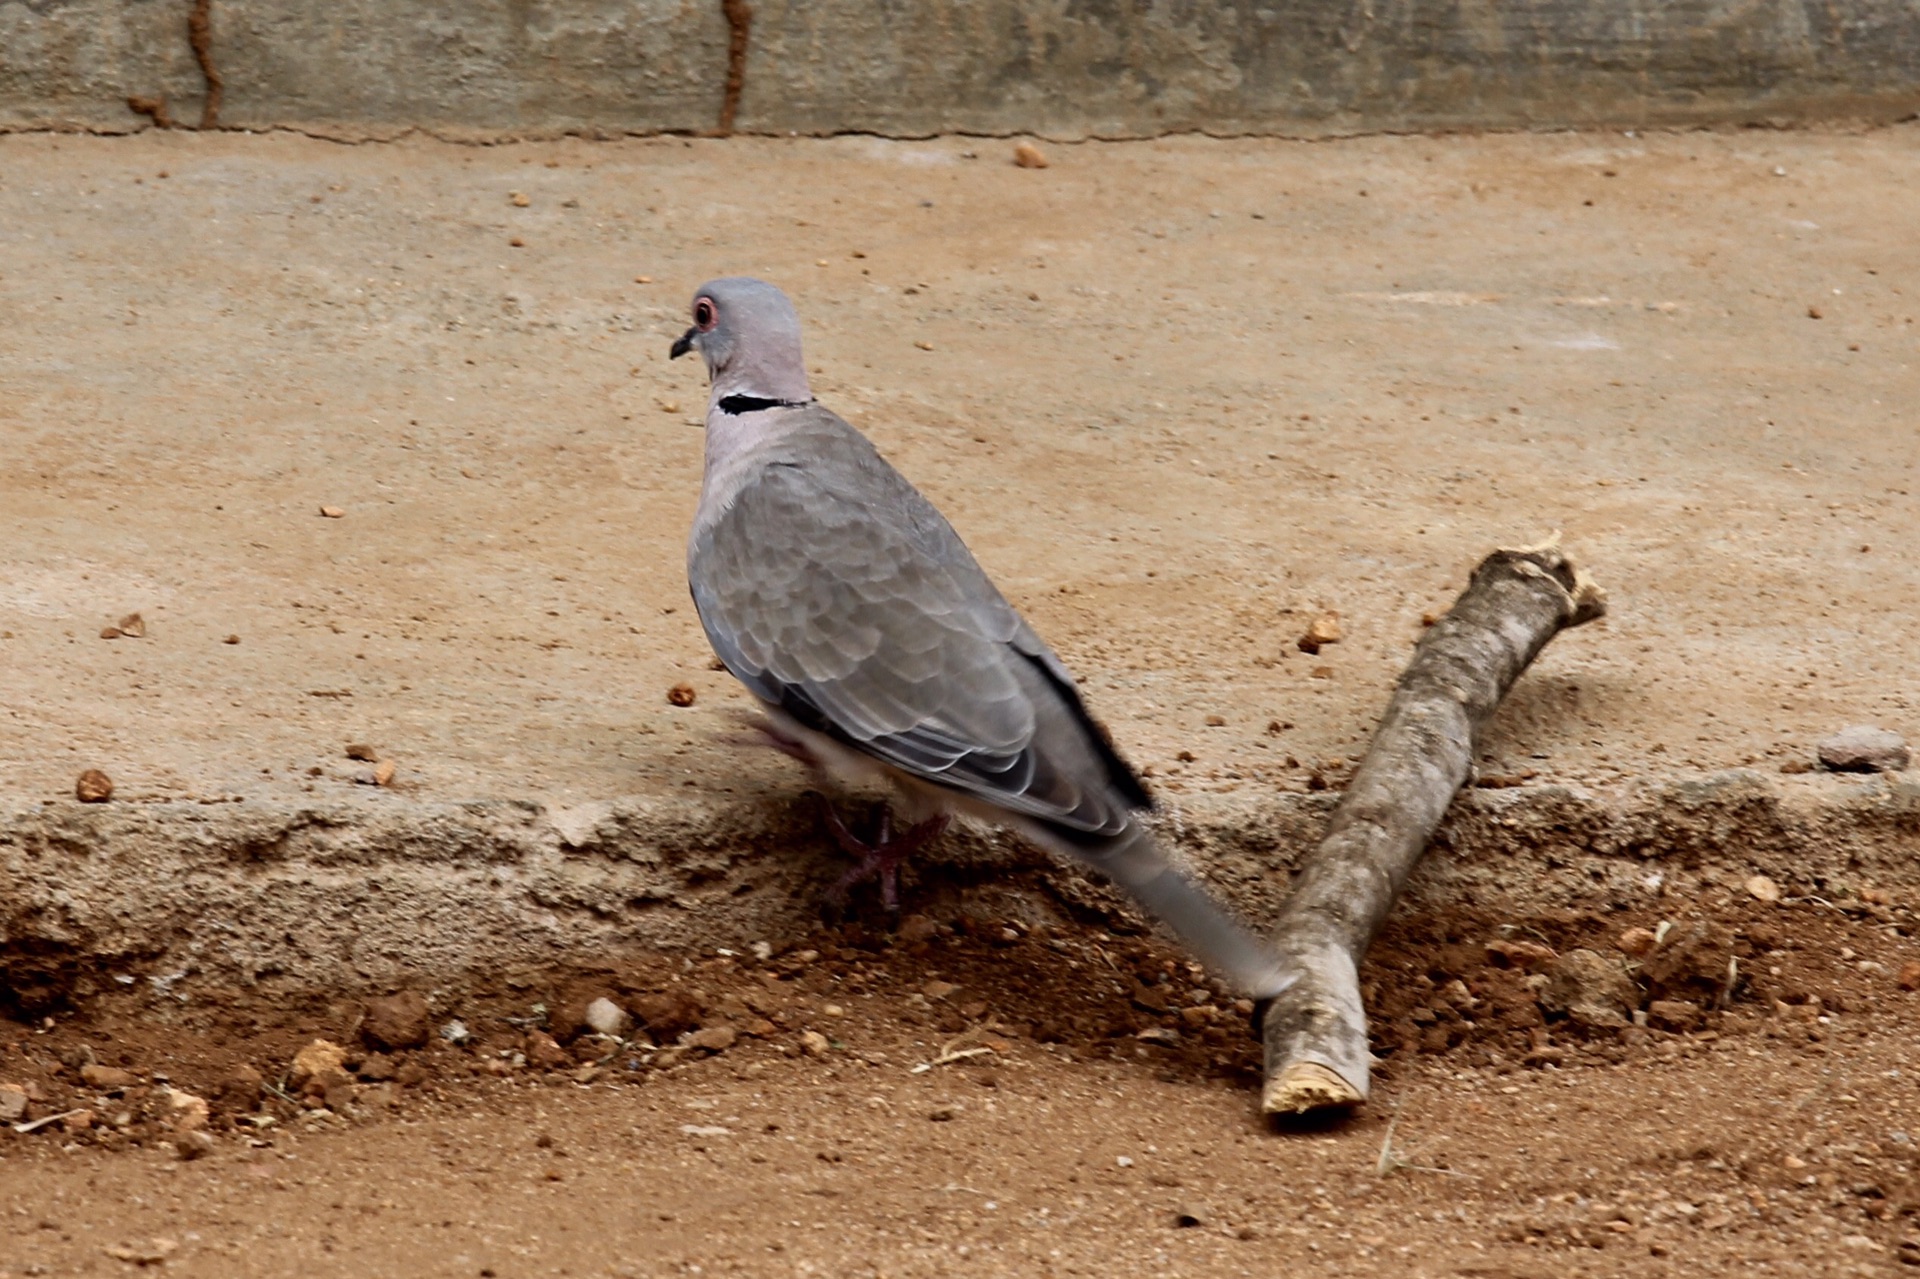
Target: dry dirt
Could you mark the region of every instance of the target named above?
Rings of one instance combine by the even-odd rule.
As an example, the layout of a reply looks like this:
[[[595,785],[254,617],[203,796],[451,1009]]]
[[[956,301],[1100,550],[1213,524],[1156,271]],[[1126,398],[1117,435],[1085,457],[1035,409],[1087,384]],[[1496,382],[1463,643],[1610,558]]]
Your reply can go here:
[[[1674,910],[1668,942],[1630,970],[1654,1026],[1602,1031],[1544,1012],[1531,974],[1583,945],[1622,966],[1621,937],[1657,916],[1502,918],[1466,911],[1396,919],[1364,972],[1379,1021],[1380,1089],[1366,1114],[1333,1129],[1270,1133],[1251,1114],[1259,1061],[1243,1015],[1157,942],[1107,934],[1025,932],[979,916],[909,919],[904,942],[848,925],[785,955],[643,958],[592,973],[512,975],[491,988],[433,992],[440,1026],[457,1014],[473,1040],[381,1054],[356,1038],[362,1009],[345,1001],[271,1010],[216,996],[169,1015],[103,1006],[37,1029],[0,1023],[0,1075],[33,1087],[35,1115],[85,1114],[24,1135],[0,1128],[0,1275],[116,1274],[153,1255],[183,1274],[587,1275],[1283,1274],[1457,1276],[1888,1274],[1920,1263],[1920,1104],[1912,1053],[1920,975],[1912,909],[1869,887],[1844,905],[1711,891]],[[581,1035],[565,1054],[537,1028],[576,1025],[585,1002],[603,996],[644,1011],[663,1043],[697,1026],[719,1052]],[[211,1100],[212,1153],[183,1160],[170,1088]],[[316,1034],[349,1049],[345,1071],[302,1088],[289,1066]],[[1729,957],[1745,972],[1723,1010],[1712,1007]],[[1684,1000],[1706,1010],[1685,1029],[1660,1029]],[[1697,925],[1704,929],[1678,965],[1664,959]]]
[[[1055,146],[1047,170],[1013,168],[1006,144],[965,139],[346,146],[292,136],[0,137],[0,796],[51,801],[92,766],[114,776],[120,802],[292,797],[354,787],[353,741],[397,761],[393,800],[510,796],[565,801],[799,786],[782,761],[726,747],[716,713],[741,699],[708,662],[681,580],[681,539],[698,481],[700,371],[664,358],[694,283],[748,271],[788,286],[806,318],[817,388],[923,484],[1070,665],[1163,795],[1302,787],[1359,748],[1420,624],[1486,549],[1558,529],[1613,594],[1610,620],[1557,640],[1500,717],[1486,770],[1591,785],[1745,765],[1799,767],[1826,732],[1867,720],[1915,735],[1920,246],[1911,230],[1920,128],[1851,134],[1748,132]],[[1152,940],[936,911],[945,931],[904,945],[854,926],[765,961],[700,952],[610,957],[604,973],[503,973],[496,985],[425,992],[477,1039],[367,1059],[352,999],[322,992],[270,1008],[242,991],[101,999],[33,1026],[0,1023],[0,1082],[31,1087],[30,1116],[91,1112],[0,1140],[0,1273],[523,1275],[1097,1273],[1543,1276],[1891,1273],[1920,1258],[1915,1160],[1913,884],[1852,884],[1767,905],[1734,878],[1660,903],[1695,960],[1637,963],[1632,998],[1704,1008],[1691,1028],[1583,1029],[1543,1010],[1523,943],[1606,955],[1661,914],[1560,915],[1464,903],[1397,916],[1367,971],[1383,1068],[1375,1105],[1343,1128],[1274,1135],[1251,1114],[1255,1048],[1240,1014]],[[539,1024],[596,991],[656,1009],[662,1041],[692,1027],[740,1037],[717,1055],[610,1044],[602,1075],[514,1062]],[[346,1044],[358,1071],[308,1100],[285,1072],[314,1036]],[[159,1076],[211,1102],[212,1154],[181,1160]],[[1340,611],[1345,638],[1309,657],[1293,641],[1324,608]],[[254,1108],[237,1066],[277,1086]],[[144,638],[98,638],[138,610]],[[947,1047],[988,1050],[916,1074]]]

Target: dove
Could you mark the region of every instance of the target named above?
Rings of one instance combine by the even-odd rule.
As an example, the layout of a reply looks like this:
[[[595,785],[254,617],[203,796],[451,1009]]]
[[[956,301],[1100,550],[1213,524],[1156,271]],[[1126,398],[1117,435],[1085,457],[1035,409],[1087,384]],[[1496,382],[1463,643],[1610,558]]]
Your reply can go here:
[[[891,908],[899,859],[939,834],[955,814],[1010,828],[1057,856],[1076,860],[1107,876],[1171,929],[1197,956],[1252,998],[1271,998],[1288,984],[1277,956],[1164,856],[1145,820],[1154,800],[1089,711],[1069,670],[999,591],[946,519],[856,428],[814,399],[803,362],[799,315],[783,291],[757,279],[731,276],[702,285],[692,301],[692,326],[671,345],[671,357],[698,351],[710,375],[702,486],[688,541],[687,576],[698,616],[717,657],[761,704],[759,725],[771,744],[844,784],[890,783],[912,825],[894,838],[884,815],[877,840],[857,841],[827,808],[835,839],[864,861],[854,876],[878,875]]]

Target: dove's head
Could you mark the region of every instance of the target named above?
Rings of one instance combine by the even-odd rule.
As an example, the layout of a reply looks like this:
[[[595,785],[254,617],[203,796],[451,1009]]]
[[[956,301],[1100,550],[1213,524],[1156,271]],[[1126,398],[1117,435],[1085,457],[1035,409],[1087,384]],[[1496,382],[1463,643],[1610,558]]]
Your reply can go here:
[[[811,398],[803,363],[799,317],[783,291],[761,280],[745,277],[728,277],[707,282],[697,290],[691,306],[693,326],[671,345],[672,359],[696,349],[706,362],[715,396],[740,395],[783,401],[803,401]]]

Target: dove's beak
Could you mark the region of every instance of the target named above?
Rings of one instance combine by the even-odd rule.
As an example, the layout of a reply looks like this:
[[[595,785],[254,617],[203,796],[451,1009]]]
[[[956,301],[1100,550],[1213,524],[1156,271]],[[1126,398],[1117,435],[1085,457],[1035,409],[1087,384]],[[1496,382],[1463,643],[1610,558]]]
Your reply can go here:
[[[670,359],[676,359],[694,349],[700,334],[698,328],[690,327],[687,331],[674,341],[670,349]]]

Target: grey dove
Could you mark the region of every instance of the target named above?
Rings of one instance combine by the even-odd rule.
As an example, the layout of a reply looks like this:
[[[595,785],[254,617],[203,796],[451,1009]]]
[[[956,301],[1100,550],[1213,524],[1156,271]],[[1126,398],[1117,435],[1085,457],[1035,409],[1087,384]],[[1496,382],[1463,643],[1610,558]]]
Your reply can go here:
[[[774,744],[841,781],[887,780],[918,822],[899,839],[861,845],[828,812],[838,838],[885,874],[956,813],[1011,827],[1041,846],[1100,870],[1174,930],[1197,955],[1253,998],[1271,997],[1287,985],[1276,957],[1165,857],[1143,821],[1153,799],[1089,713],[1067,668],[999,592],[947,521],[855,428],[813,398],[803,364],[799,315],[779,288],[737,276],[703,284],[692,302],[693,326],[671,345],[673,358],[698,350],[710,375],[702,491],[688,542],[688,580],[700,620],[720,661],[765,707],[763,729]]]

